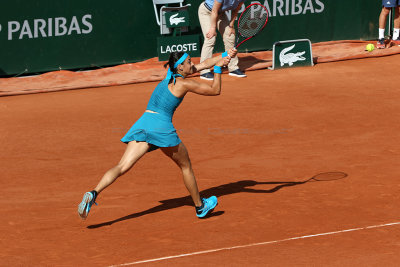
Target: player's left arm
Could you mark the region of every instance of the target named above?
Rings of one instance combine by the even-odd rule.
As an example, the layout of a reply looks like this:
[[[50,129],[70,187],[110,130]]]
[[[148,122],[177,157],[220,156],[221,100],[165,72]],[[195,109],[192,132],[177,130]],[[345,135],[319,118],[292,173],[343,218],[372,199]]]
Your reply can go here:
[[[208,69],[213,66],[220,60],[222,59],[222,55],[220,55],[215,57],[214,57],[206,60],[200,63],[193,66],[193,73],[198,72],[205,69]],[[224,66],[228,65],[230,61],[230,58],[235,57],[237,53],[237,50],[233,48],[231,48],[228,52],[228,56],[224,58]]]

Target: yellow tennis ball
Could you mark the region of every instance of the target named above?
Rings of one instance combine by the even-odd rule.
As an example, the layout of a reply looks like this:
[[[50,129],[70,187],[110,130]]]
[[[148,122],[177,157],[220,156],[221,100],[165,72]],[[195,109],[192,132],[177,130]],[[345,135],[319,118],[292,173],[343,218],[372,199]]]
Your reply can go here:
[[[374,50],[375,48],[373,44],[369,44],[366,46],[366,50],[370,52]]]

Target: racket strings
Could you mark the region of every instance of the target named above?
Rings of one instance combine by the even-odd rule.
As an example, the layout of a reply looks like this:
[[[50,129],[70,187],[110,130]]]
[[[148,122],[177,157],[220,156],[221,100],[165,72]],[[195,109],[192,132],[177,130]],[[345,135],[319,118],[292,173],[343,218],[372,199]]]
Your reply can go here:
[[[261,31],[265,24],[268,18],[268,14],[266,10],[263,8],[259,6],[254,6],[256,7],[251,7],[245,10],[240,19],[238,23],[238,31],[240,35],[246,38],[251,37],[255,35],[260,31]]]

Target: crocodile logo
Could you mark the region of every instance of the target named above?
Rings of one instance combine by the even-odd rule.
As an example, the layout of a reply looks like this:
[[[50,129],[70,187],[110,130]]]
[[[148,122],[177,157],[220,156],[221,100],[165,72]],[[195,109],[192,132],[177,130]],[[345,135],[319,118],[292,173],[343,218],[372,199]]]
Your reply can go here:
[[[303,57],[304,53],[305,55],[305,51],[301,52],[293,53],[287,53],[290,51],[295,48],[295,44],[291,46],[282,50],[279,56],[281,66],[285,65],[283,64],[289,64],[287,65],[292,66],[295,62],[299,61],[303,61],[307,58]]]
[[[185,17],[176,17],[180,14],[178,13],[173,15],[169,18],[169,20],[171,25],[178,25],[180,23],[184,23],[185,21]]]

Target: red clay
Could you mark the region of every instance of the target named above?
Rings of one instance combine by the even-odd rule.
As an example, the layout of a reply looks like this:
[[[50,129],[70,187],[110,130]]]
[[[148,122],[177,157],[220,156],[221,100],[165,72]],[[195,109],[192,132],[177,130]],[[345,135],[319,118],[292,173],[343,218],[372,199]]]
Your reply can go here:
[[[189,151],[200,188],[205,195],[216,194],[220,199],[213,217],[203,220],[197,219],[177,167],[159,151],[148,153],[133,169],[100,195],[98,202],[85,222],[80,220],[76,210],[84,192],[93,188],[105,171],[118,161],[126,146],[118,141],[144,110],[156,82],[151,83],[0,98],[0,135],[2,146],[0,152],[2,180],[0,206],[2,217],[0,247],[0,263],[4,266],[107,266],[194,252],[271,241],[400,221],[398,208],[400,184],[397,177],[399,173],[400,145],[398,116],[400,109],[397,67],[400,55],[321,64],[311,67],[273,71],[263,70],[248,72],[248,79],[239,79],[224,75],[222,95],[217,97],[188,95],[175,114],[174,123]],[[242,248],[160,261],[147,264],[158,266],[198,266],[395,266],[400,260],[400,226],[390,226]],[[333,181],[300,183],[317,174],[331,171],[347,173],[347,178]]]

